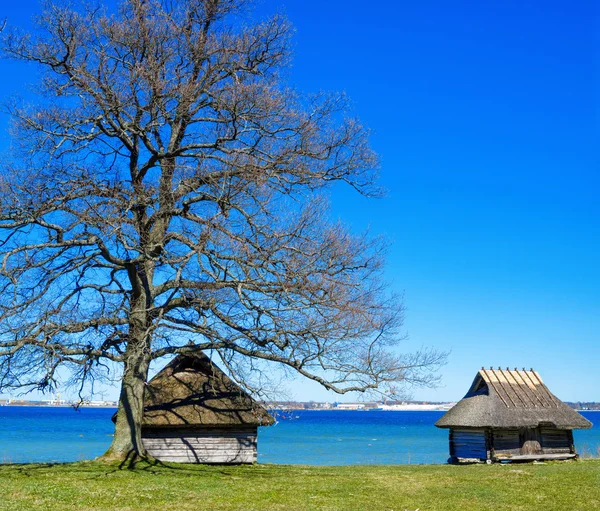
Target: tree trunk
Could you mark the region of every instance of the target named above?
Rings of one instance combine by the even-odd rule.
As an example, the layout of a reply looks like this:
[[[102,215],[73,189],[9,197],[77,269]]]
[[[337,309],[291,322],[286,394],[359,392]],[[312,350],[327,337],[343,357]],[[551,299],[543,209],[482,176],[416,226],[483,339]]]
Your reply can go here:
[[[126,359],[116,420],[114,437],[111,446],[101,458],[108,461],[119,460],[135,460],[146,455],[142,442],[141,431],[144,404],[144,394],[150,360],[149,349],[144,349],[146,342],[129,343],[126,353]]]
[[[124,369],[113,440],[109,449],[101,458],[105,460],[135,460],[147,456],[142,441],[141,430],[144,407],[144,396],[151,356],[151,338],[148,311],[151,305],[150,281],[153,273],[151,263],[146,266],[129,265],[127,269],[132,287],[131,308],[129,318],[129,337],[124,359]]]

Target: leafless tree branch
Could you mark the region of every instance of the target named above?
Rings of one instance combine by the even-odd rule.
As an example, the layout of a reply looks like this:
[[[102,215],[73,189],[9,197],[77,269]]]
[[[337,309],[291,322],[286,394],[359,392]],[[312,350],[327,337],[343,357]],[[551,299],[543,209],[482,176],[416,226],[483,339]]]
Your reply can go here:
[[[139,435],[144,387],[151,359],[199,350],[216,350],[232,372],[246,361],[275,364],[311,379],[338,393],[392,387],[400,382],[429,383],[443,356],[429,350],[401,356],[392,349],[402,338],[403,300],[388,293],[381,277],[385,245],[381,240],[351,234],[345,227],[329,221],[323,190],[332,182],[345,182],[364,195],[380,194],[374,183],[378,161],[368,144],[368,131],[355,119],[348,117],[346,97],[336,94],[301,95],[283,85],[279,72],[289,61],[290,25],[279,15],[253,26],[244,26],[236,16],[241,3],[234,0],[123,0],[116,16],[85,2],[81,9],[59,1],[47,4],[34,35],[8,30],[3,34],[3,56],[37,64],[45,72],[41,88],[46,99],[33,105],[10,102],[16,156],[3,163],[0,194],[0,388],[53,385],[60,365],[72,366],[78,382],[97,379],[106,370],[105,361],[123,364],[122,392],[113,451],[141,450]]]

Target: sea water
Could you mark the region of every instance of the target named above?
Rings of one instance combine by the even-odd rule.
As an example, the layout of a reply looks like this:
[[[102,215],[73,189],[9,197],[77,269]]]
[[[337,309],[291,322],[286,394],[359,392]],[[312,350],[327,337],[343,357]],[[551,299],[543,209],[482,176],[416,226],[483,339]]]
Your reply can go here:
[[[444,412],[429,411],[331,411],[294,410],[277,413],[277,424],[267,428],[259,428],[258,463],[330,465],[367,464],[422,464],[445,463],[448,457],[448,431],[435,428],[434,423]],[[105,408],[31,407],[0,406],[0,463],[63,462],[91,459],[101,455],[111,444],[113,429],[112,416],[115,410]],[[576,447],[580,453],[600,456],[600,412],[581,412],[595,424],[591,430],[575,430]]]

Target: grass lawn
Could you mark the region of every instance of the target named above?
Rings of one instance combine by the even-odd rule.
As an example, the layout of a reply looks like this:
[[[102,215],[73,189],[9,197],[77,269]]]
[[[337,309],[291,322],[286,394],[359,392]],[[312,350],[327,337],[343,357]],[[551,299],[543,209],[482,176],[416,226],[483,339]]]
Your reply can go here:
[[[357,466],[335,467],[264,465],[247,466],[139,465],[135,470],[121,469],[117,466],[91,462],[51,465],[0,465],[0,510],[20,511],[117,510],[189,511],[210,510],[283,510],[287,511],[304,510],[428,511],[511,510],[580,510],[585,511],[600,510],[600,459],[566,463],[459,466],[410,466]]]

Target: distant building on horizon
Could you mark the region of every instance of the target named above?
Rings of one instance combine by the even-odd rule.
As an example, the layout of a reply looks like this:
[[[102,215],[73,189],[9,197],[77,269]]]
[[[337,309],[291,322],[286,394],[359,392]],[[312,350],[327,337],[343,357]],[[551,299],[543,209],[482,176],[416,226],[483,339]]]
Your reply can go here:
[[[466,396],[438,420],[435,425],[440,428],[449,428],[450,462],[484,461],[489,462],[514,461],[525,461],[573,458],[577,456],[574,445],[572,429],[586,429],[592,426],[591,422],[553,395],[535,370],[483,369],[478,372]]]

